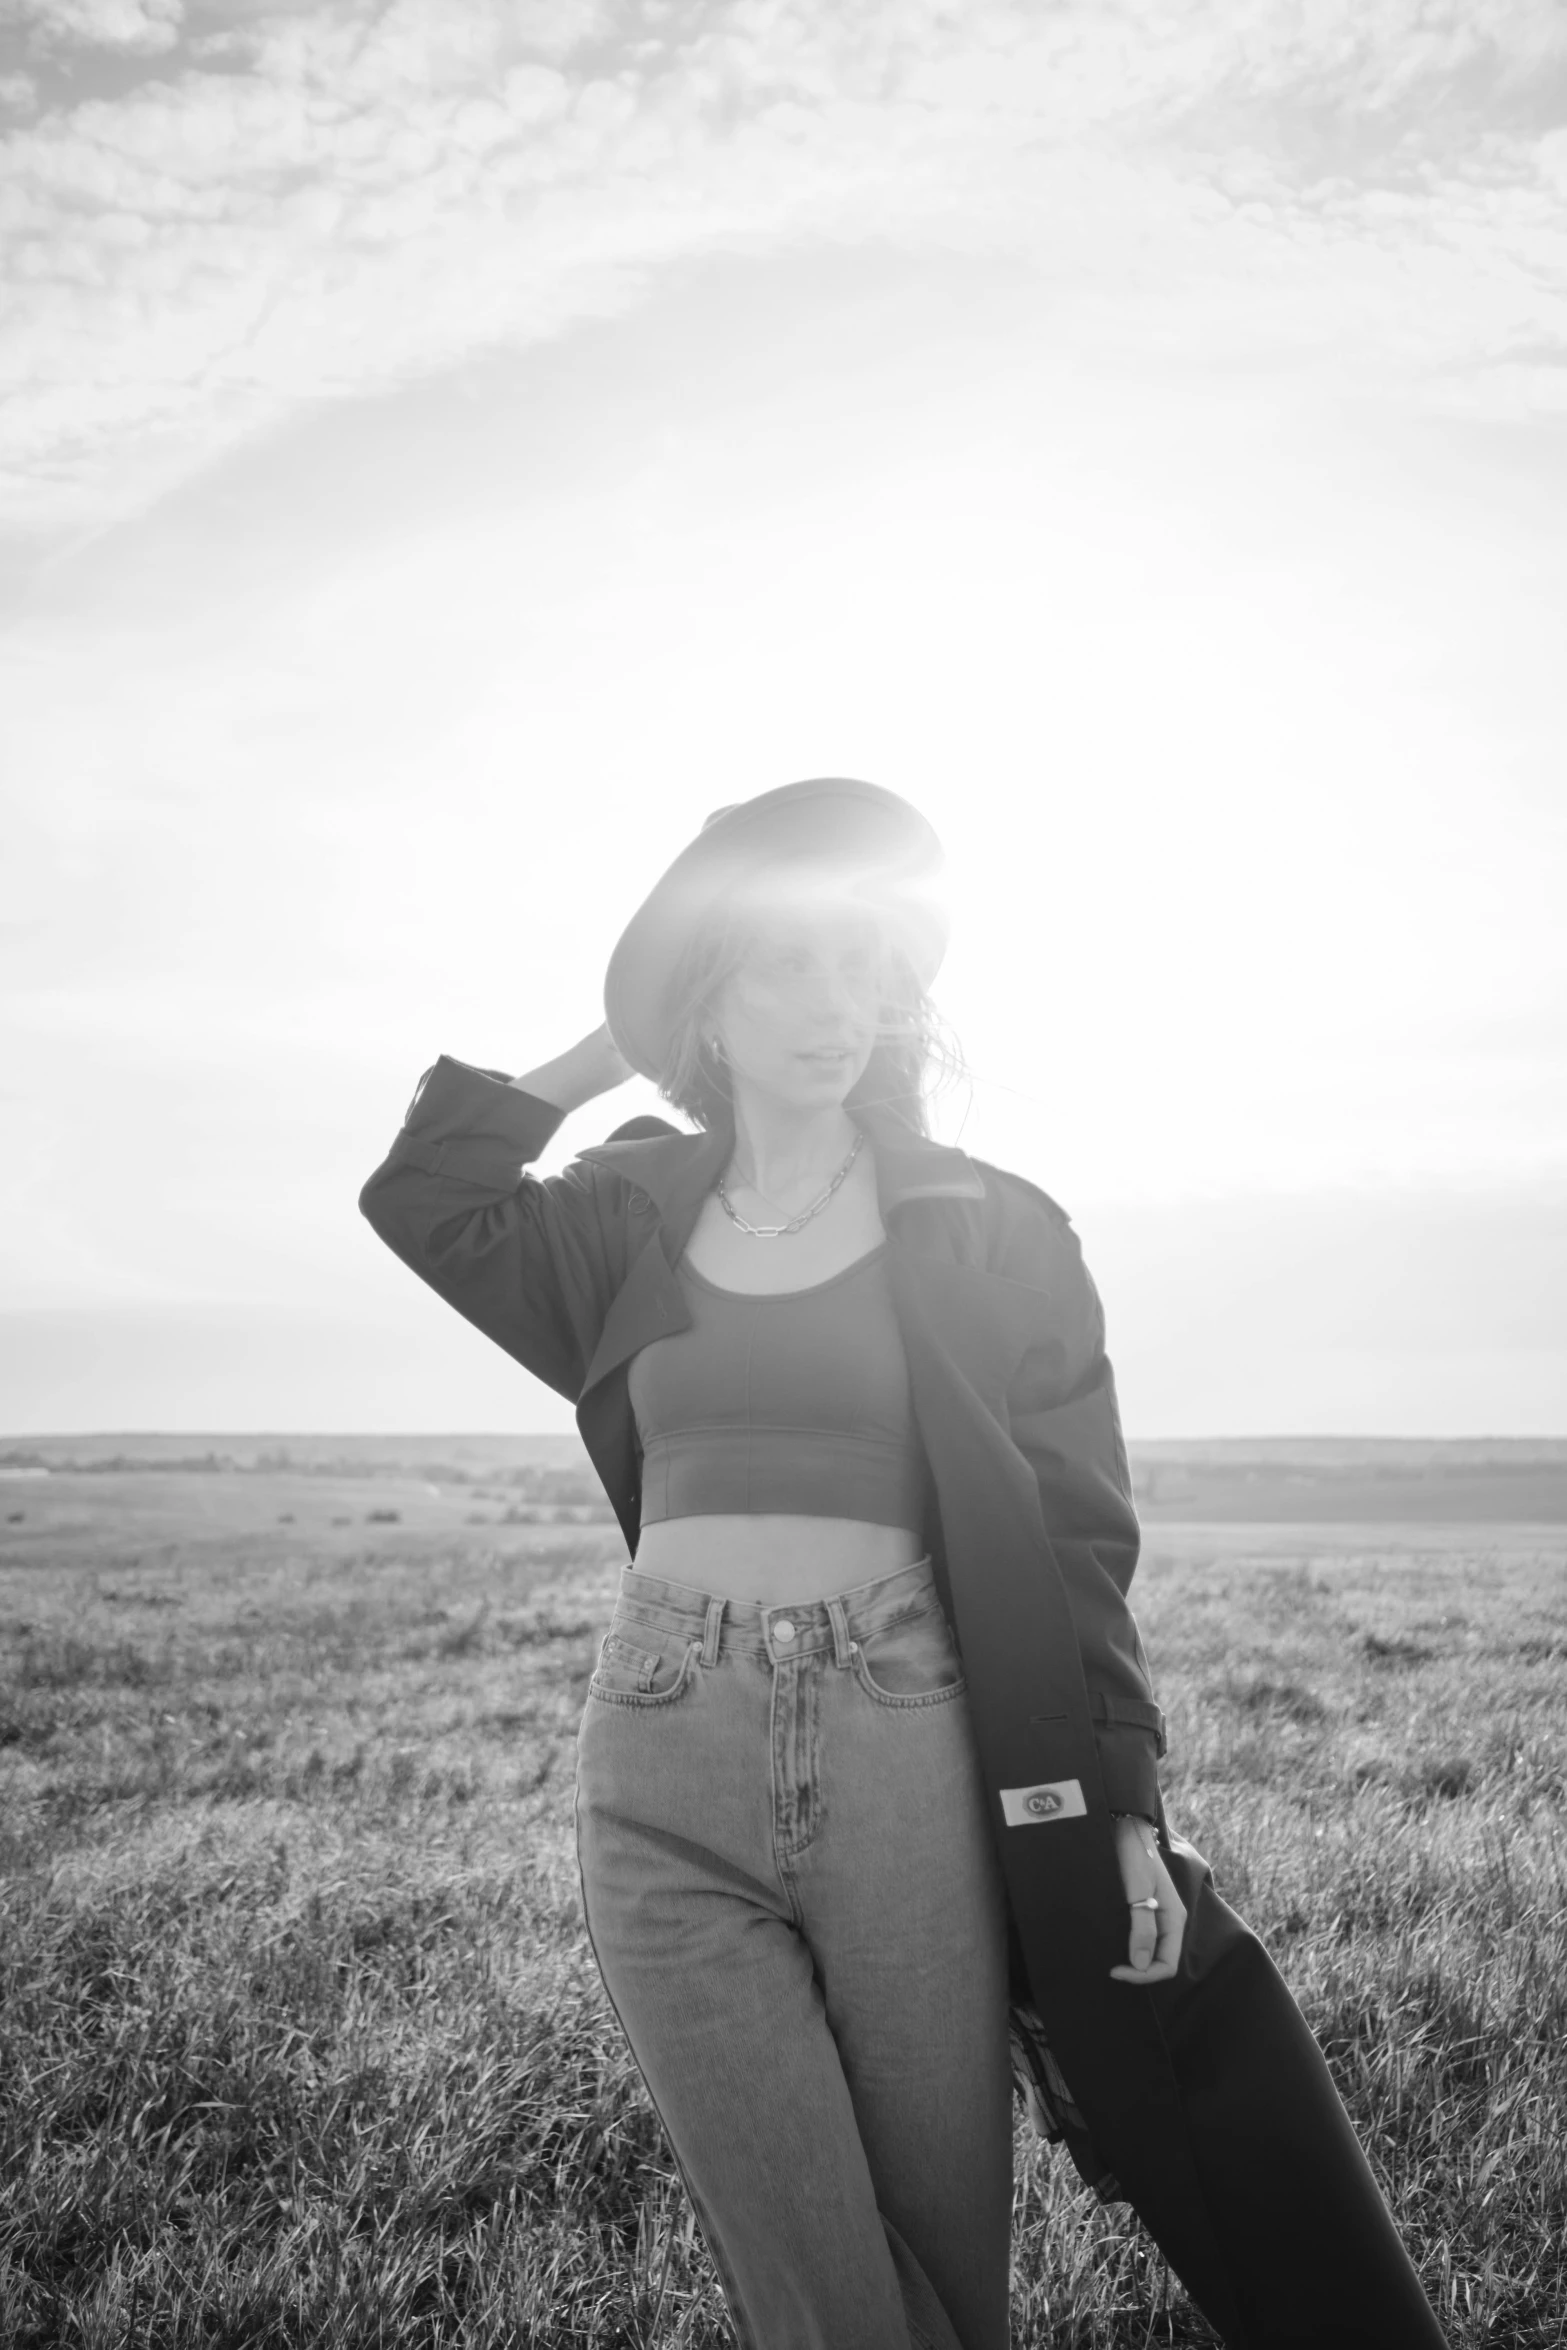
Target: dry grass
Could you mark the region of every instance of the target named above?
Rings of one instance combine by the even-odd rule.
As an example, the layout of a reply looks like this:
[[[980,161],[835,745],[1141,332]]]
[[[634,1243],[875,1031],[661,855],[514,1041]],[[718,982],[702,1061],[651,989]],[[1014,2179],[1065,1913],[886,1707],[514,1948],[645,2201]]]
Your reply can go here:
[[[653,2120],[608,2015],[581,1936],[569,1832],[572,1740],[619,1553],[611,1529],[376,1523],[325,1491],[224,1505],[217,1480],[170,1481],[165,1517],[103,1475],[20,1492],[0,1557],[0,1998],[0,2337],[17,2348],[163,2346],[720,2345],[732,2337]],[[1567,1576],[1554,1530],[1186,1527],[1154,1531],[1139,1592],[1172,1726],[1171,1808],[1280,1958],[1331,2059],[1455,2346],[1538,2350],[1567,2341],[1567,1836]],[[1062,2163],[1028,2145],[1019,2171],[1015,2342],[1084,2347],[1209,2339],[1123,2213],[1092,2207]]]

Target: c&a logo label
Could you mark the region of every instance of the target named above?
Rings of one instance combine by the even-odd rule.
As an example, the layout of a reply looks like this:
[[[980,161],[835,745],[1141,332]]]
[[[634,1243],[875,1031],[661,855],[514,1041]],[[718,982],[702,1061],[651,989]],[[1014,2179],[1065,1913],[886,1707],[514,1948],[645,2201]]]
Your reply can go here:
[[[1033,1786],[1000,1789],[1000,1795],[1006,1824],[1011,1827],[1023,1827],[1049,1823],[1056,1820],[1086,1816],[1087,1806],[1079,1781],[1075,1778],[1065,1781],[1041,1783]]]

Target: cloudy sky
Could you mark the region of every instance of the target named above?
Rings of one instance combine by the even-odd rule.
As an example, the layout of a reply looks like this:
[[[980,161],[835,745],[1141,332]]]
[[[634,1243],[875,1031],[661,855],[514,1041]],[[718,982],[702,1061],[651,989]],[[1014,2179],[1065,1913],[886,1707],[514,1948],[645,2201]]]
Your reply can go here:
[[[0,0],[0,723],[4,832],[0,1429],[561,1427],[566,1412],[439,1306],[374,1241],[353,1203],[435,1053],[520,1070],[593,1025],[606,953],[649,880],[714,805],[814,772],[865,774],[915,798],[947,840],[959,928],[941,992],[973,1070],[940,1127],[1064,1199],[1099,1277],[1132,1432],[1567,1432],[1567,790],[1567,16],[1549,0],[864,0],[343,0]],[[547,1166],[653,1100],[640,1084],[570,1120]]]

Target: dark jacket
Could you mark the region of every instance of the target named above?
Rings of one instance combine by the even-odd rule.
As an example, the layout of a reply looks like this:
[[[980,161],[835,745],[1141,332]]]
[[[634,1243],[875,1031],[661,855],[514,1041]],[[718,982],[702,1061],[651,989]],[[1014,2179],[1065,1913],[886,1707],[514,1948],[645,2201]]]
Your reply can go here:
[[[1010,1906],[1016,1990],[1036,2007],[1097,2150],[1211,2322],[1237,2350],[1294,2343],[1436,2346],[1442,2341],[1310,2031],[1258,1940],[1217,1895],[1207,1863],[1165,1824],[1155,1768],[1165,1733],[1127,1594],[1140,1544],[1100,1305],[1066,1213],[1024,1179],[862,1112],[873,1147],[889,1272],[931,1484],[926,1539],[961,1652]],[[359,1203],[379,1235],[425,1282],[546,1384],[575,1401],[582,1436],[633,1552],[639,1535],[639,1452],[625,1371],[640,1347],[689,1323],[674,1266],[733,1138],[673,1131],[588,1148],[558,1177],[525,1176],[563,1114],[489,1072],[442,1057],[422,1081],[403,1128]],[[1189,1917],[1178,1978],[1146,1989],[1109,1978],[1126,1953],[1128,1918],[1109,1813],[1136,1809],[1154,1820]]]

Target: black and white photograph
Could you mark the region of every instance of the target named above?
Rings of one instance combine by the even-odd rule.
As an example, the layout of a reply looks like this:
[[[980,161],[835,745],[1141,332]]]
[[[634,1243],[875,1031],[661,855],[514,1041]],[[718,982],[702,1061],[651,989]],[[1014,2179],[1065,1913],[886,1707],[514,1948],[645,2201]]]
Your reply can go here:
[[[1545,0],[0,0],[0,2345],[60,2350],[1567,2350],[1567,14]]]

